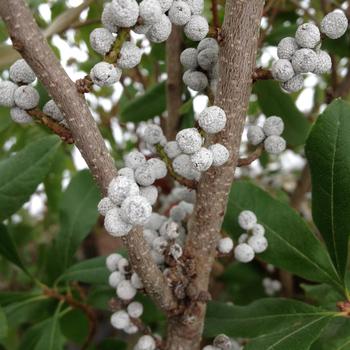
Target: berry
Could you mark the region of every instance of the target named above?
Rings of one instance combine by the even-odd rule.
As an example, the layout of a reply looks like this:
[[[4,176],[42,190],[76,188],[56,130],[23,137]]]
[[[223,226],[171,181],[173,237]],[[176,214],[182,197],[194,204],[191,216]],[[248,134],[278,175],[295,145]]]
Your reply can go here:
[[[190,88],[195,91],[203,91],[208,85],[209,84],[207,76],[202,72],[190,70],[187,70],[183,75],[183,80],[184,84]]]
[[[268,242],[265,236],[260,236],[252,235],[248,240],[248,245],[253,249],[255,253],[261,253],[265,251],[266,250],[268,246]]]
[[[193,48],[187,48],[181,53],[180,57],[180,61],[186,70],[194,70],[197,68],[198,64],[197,58],[198,54],[198,53],[197,49]]]
[[[255,146],[260,145],[258,144],[262,143],[265,138],[265,134],[263,129],[260,126],[254,125],[248,127],[247,138],[249,143]]]
[[[127,42],[124,42],[120,51],[119,58],[117,62],[118,67],[122,69],[130,69],[135,67],[141,62],[142,54],[142,50],[139,48],[133,43],[129,41],[125,41]]]
[[[124,201],[121,207],[121,215],[124,220],[129,223],[133,225],[144,225],[150,217],[152,213],[152,207],[147,200],[147,199],[141,196],[130,196]]]
[[[191,17],[191,10],[189,6],[186,2],[179,0],[181,1],[174,1],[168,13],[169,18],[172,23],[176,25],[182,26],[189,22],[189,21]]]
[[[123,258],[119,259],[118,264],[118,270],[123,274],[128,274],[126,273],[130,272],[130,265],[128,260],[127,259],[122,257]]]
[[[144,35],[148,32],[152,25],[137,25],[132,28],[132,29],[135,33],[139,34],[143,34]]]
[[[90,34],[90,44],[93,50],[98,53],[102,55],[105,55],[110,51],[115,40],[115,38],[111,32],[107,29],[103,28],[95,28]]]
[[[294,72],[293,67],[290,61],[285,59],[280,59],[276,61],[275,61],[273,65],[272,66],[272,75],[274,79],[283,82],[287,81],[293,77],[294,76]]]
[[[29,123],[33,121],[32,117],[24,110],[20,108],[16,107],[12,107],[10,111],[11,119],[15,122],[20,124],[24,124]]]
[[[136,325],[132,324],[128,325],[127,327],[123,328],[123,331],[128,334],[130,335],[134,334],[138,332],[138,327]]]
[[[125,167],[118,170],[118,175],[120,176],[124,176],[130,179],[134,180],[134,170],[128,167]]]
[[[155,181],[156,179],[153,171],[151,166],[147,163],[139,167],[135,170],[135,181],[140,185],[144,186],[148,186],[152,185]]]
[[[244,233],[240,235],[238,239],[238,243],[244,243],[248,240],[249,236],[247,233]]]
[[[114,15],[112,5],[111,3],[107,3],[104,7],[101,18],[102,25],[112,33],[117,33],[118,31],[118,26],[114,21]]]
[[[135,318],[140,318],[143,313],[143,305],[139,302],[135,301],[131,303],[130,303],[127,308],[127,311],[130,317]]]
[[[139,350],[155,350],[156,348],[156,344],[154,338],[149,335],[144,335],[140,337],[136,345],[136,349]]]
[[[43,107],[43,112],[50,117],[55,120],[59,122],[63,121],[64,120],[64,116],[58,107],[54,100],[49,100]]]
[[[106,259],[106,267],[107,267],[109,271],[113,272],[113,271],[117,270],[118,266],[118,264],[119,260],[123,258],[120,254],[116,253],[112,253],[114,254],[110,254]]]
[[[110,199],[111,198],[106,197],[104,198],[102,198],[98,204],[98,207],[97,207],[99,214],[105,216],[109,210],[113,209],[115,205],[114,204]]]
[[[284,124],[283,120],[279,117],[275,116],[272,116],[267,118],[264,124],[263,129],[266,136],[276,135],[278,136],[282,134],[284,129]]]
[[[216,144],[209,146],[209,151],[212,153],[213,157],[213,163],[212,165],[217,167],[220,166],[221,166],[227,162],[229,158],[229,152],[227,148],[223,145],[216,143],[218,144]]]
[[[151,205],[153,205],[156,203],[158,195],[158,191],[156,187],[154,186],[146,186],[148,187],[144,187],[140,188],[140,195],[146,198]]]
[[[201,350],[220,350],[220,349],[212,345],[208,345],[206,346]]]
[[[200,172],[193,167],[190,157],[186,154],[181,154],[173,160],[173,168],[176,173],[186,178],[191,180],[198,179],[200,176]]]
[[[160,236],[155,239],[154,240],[152,243],[152,249],[158,253],[159,254],[163,255],[166,248],[167,248],[168,244],[168,242],[164,237]]]
[[[121,216],[120,209],[118,208],[114,208],[109,210],[106,214],[104,222],[104,226],[107,232],[114,237],[121,237],[127,235],[132,228],[132,225],[129,224],[124,221]]]
[[[144,155],[140,152],[136,150],[128,153],[124,158],[125,166],[134,170],[138,168],[140,166],[145,164],[146,163],[146,159]]]
[[[36,75],[24,59],[20,59],[11,65],[9,72],[9,76],[12,81],[19,84],[29,84],[34,82],[36,78]]]
[[[161,160],[157,158],[152,158],[148,160],[147,163],[151,168],[154,175],[156,179],[160,179],[164,178],[167,174],[167,167],[164,161]]]
[[[203,172],[209,169],[213,162],[213,157],[212,152],[210,152],[207,148],[201,147],[200,150],[195,153],[191,155],[191,161],[195,169],[196,169],[201,172]]]
[[[277,54],[280,59],[284,59],[291,60],[293,54],[297,51],[299,47],[294,37],[286,37],[281,40],[278,45],[277,50]]]
[[[265,232],[265,227],[260,224],[255,224],[252,230],[252,234],[255,236],[264,236]]]
[[[133,299],[137,292],[136,288],[134,288],[129,280],[123,280],[118,284],[116,292],[118,297],[123,300],[129,300]]]
[[[122,204],[125,199],[130,196],[134,196],[139,194],[139,188],[137,184],[131,179],[128,178],[124,176],[118,176],[112,180],[108,187],[108,196],[112,201],[113,202],[118,205]]]
[[[314,48],[320,43],[321,39],[320,31],[316,25],[311,23],[305,23],[301,25],[300,25],[297,30],[295,35],[295,39],[298,45],[303,48],[310,48],[310,49]]]
[[[256,216],[252,211],[248,210],[244,210],[239,214],[238,221],[240,227],[246,230],[251,230],[257,222],[257,218]]]
[[[113,327],[120,330],[126,327],[130,324],[130,320],[129,316],[127,312],[123,310],[121,310],[112,314],[111,319],[111,323]]]
[[[171,34],[172,26],[171,22],[168,17],[164,14],[163,14],[160,21],[156,24],[152,25],[146,34],[147,38],[152,42],[156,43],[160,43],[166,41],[170,35]]]
[[[320,51],[317,52],[317,57],[316,66],[313,72],[313,73],[318,74],[322,74],[330,72],[330,71],[332,67],[332,61],[330,55],[325,51],[320,50]]]
[[[264,142],[264,147],[267,152],[271,154],[278,154],[282,152],[286,149],[286,142],[282,137],[274,135],[267,137]]]
[[[232,348],[232,343],[230,338],[224,334],[219,334],[221,335],[216,336],[213,342],[213,345],[217,347],[218,349],[223,350],[231,350]]]
[[[166,217],[161,215],[157,213],[152,213],[152,214],[148,221],[145,225],[144,227],[147,229],[158,231],[162,225],[167,219]]]
[[[178,132],[176,136],[176,140],[180,148],[184,153],[188,154],[192,154],[196,152],[201,148],[202,144],[202,138],[200,134],[197,129],[193,128],[188,128],[182,130]]]
[[[184,0],[190,7],[191,11],[193,15],[199,15],[203,12],[204,8],[204,0]]]
[[[16,90],[19,89],[17,85],[9,81],[0,81],[0,105],[6,107],[14,107],[15,105],[14,95]]]
[[[163,13],[162,8],[158,0],[143,0],[139,5],[139,12],[144,24],[149,25],[150,25],[154,24],[160,21]]]
[[[131,283],[134,287],[134,288],[138,289],[142,289],[144,287],[142,282],[140,278],[137,273],[133,272],[131,278]],[[134,317],[136,316],[132,316],[129,312],[130,316]],[[138,317],[137,315],[136,317]]]
[[[143,138],[148,144],[153,145],[160,143],[164,136],[163,132],[160,126],[153,124],[147,126],[144,131]]]
[[[113,288],[117,288],[118,284],[125,279],[124,273],[123,275],[120,271],[114,271],[109,275],[109,279],[108,281],[109,285]]]
[[[293,68],[296,73],[304,73],[313,72],[316,66],[317,60],[317,56],[314,50],[304,48],[296,51],[292,58],[292,64]]]
[[[185,201],[181,201],[178,205],[180,207],[188,214],[191,214],[193,211],[194,205]]]
[[[172,159],[181,154],[181,150],[179,147],[177,142],[175,141],[170,141],[169,143],[168,141],[164,148],[164,150],[167,155],[170,159]]]
[[[176,260],[178,260],[183,254],[183,250],[181,246],[179,244],[175,243],[176,244],[171,245],[169,250],[169,254]]]
[[[171,218],[176,222],[180,222],[184,220],[185,219],[187,214],[186,212],[181,206],[177,205],[172,207],[169,213]]]
[[[163,14],[164,13],[168,11],[173,3],[173,0],[158,0],[162,9]]]
[[[112,85],[120,80],[120,79],[122,72],[119,68],[113,65],[106,62],[99,62],[92,68],[90,72],[90,76],[93,82],[100,87]]]
[[[226,237],[221,239],[220,239],[218,243],[218,248],[217,248],[220,253],[224,254],[228,254],[232,251],[234,244],[233,245],[233,241],[230,237]]]
[[[219,50],[219,45],[216,39],[212,38],[204,38],[204,39],[200,41],[197,47],[198,52],[200,52],[206,49],[212,49],[216,51],[218,54]]]
[[[111,9],[113,12],[113,23],[119,27],[124,27],[126,28],[134,26],[136,24],[139,14],[139,6],[136,0],[113,0],[111,4],[112,4]]]
[[[205,17],[198,15],[193,15],[187,24],[185,25],[184,30],[186,37],[191,40],[195,41],[199,41],[205,38],[207,35],[209,31],[209,26],[208,22]]]
[[[199,125],[206,133],[213,134],[217,133],[221,131],[225,128],[227,118],[226,117],[226,113],[220,107],[214,106],[213,106],[206,108],[199,116],[198,121]]]
[[[285,91],[289,93],[296,92],[302,89],[303,88],[304,80],[303,76],[300,74],[296,75],[294,77],[287,81],[281,84],[281,86]]]
[[[348,20],[346,16],[343,11],[338,10],[334,10],[326,15],[323,19],[321,23],[321,32],[325,34],[327,36],[332,39],[337,39],[344,35],[347,30],[348,26]]]
[[[234,255],[236,260],[243,263],[247,263],[253,260],[255,256],[254,250],[248,244],[244,243],[241,243],[237,245],[234,250]]]
[[[197,60],[200,67],[204,70],[208,71],[213,67],[214,67],[218,60],[218,53],[215,49],[209,48],[207,49],[205,49],[199,52]]]
[[[21,86],[15,91],[14,96],[15,104],[19,107],[25,110],[29,110],[34,108],[38,105],[40,97],[38,92],[32,86],[28,86],[24,85],[25,86]]]

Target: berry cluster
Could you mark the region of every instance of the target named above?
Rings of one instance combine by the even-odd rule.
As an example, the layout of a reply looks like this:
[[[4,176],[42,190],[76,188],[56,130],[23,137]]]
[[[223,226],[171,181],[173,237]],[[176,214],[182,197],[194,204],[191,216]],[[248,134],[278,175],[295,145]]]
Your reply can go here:
[[[187,48],[181,53],[180,60],[186,70],[183,76],[183,83],[194,91],[204,91],[209,85],[215,93],[218,76],[218,67],[219,45],[215,38],[205,38],[199,42],[197,48]]]
[[[268,277],[267,277],[263,279],[262,284],[267,295],[272,296],[281,291],[282,287],[282,285],[280,281],[278,280],[272,279]]]
[[[278,154],[282,152],[286,149],[286,141],[280,136],[284,130],[284,124],[283,120],[279,117],[275,116],[271,116],[266,119],[263,127],[256,125],[249,126],[247,135],[248,141],[251,145],[257,146],[262,143],[264,143],[264,148],[268,153],[273,154]]]
[[[213,341],[213,345],[209,345],[205,346],[202,350],[238,350],[241,348],[239,344],[235,341],[224,334],[219,334],[219,335],[215,337]]]
[[[277,52],[279,59],[272,65],[272,74],[274,79],[281,82],[281,87],[287,92],[295,92],[300,90],[303,86],[303,74],[308,73],[321,74],[329,72],[332,66],[332,62],[328,53],[320,49],[321,45],[321,32],[328,37],[332,39],[336,39],[344,35],[348,27],[348,20],[343,11],[339,10],[335,10],[324,17],[319,28],[314,23],[305,23],[299,26],[294,37],[287,37],[281,40],[278,45]]]

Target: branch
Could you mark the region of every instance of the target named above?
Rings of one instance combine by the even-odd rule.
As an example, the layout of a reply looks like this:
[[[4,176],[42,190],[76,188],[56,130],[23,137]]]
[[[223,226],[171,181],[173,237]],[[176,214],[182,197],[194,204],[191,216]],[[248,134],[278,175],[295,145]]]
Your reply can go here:
[[[271,70],[266,69],[259,67],[255,69],[252,76],[253,82],[255,82],[259,80],[269,80],[273,79],[273,78]]]
[[[239,158],[237,162],[237,167],[241,167],[249,165],[260,157],[263,151],[263,145],[258,146],[255,151],[250,154],[247,158]]]
[[[76,145],[80,151],[102,193],[106,193],[110,181],[118,174],[114,162],[107,149],[104,141],[88,107],[83,95],[78,92],[74,83],[68,76],[51,50],[34,20],[30,11],[23,0],[0,0],[0,14],[6,25],[14,46],[21,54],[36,74],[56,103],[64,115]],[[158,306],[167,311],[176,308],[176,303],[171,290],[167,285],[162,274],[149,253],[149,248],[142,235],[142,230],[136,229],[124,238],[124,242],[128,250],[133,267],[142,280],[150,297],[155,301]]]

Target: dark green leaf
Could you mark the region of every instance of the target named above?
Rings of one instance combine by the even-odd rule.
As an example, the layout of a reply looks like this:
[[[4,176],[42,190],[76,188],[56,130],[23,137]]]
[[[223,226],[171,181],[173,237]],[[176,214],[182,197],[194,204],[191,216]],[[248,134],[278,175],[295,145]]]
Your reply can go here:
[[[301,288],[305,291],[305,295],[307,299],[321,306],[326,308],[330,308],[334,309],[338,301],[342,300],[343,296],[335,290],[332,286],[325,284],[310,285],[306,284],[301,284]]]
[[[63,316],[60,320],[60,327],[63,335],[68,339],[78,344],[82,344],[88,335],[89,331],[89,322],[85,314],[79,309],[75,309]]]
[[[6,316],[2,308],[0,306],[0,339],[2,339],[6,337],[8,330],[8,328]]]

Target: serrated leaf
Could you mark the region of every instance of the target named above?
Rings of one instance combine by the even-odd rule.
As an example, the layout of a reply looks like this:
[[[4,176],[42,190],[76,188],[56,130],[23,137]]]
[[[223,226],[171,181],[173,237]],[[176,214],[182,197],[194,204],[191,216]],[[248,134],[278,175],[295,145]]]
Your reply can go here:
[[[0,340],[6,337],[7,335],[8,330],[7,319],[5,314],[2,308],[0,306]]]
[[[266,228],[266,236],[269,243],[268,249],[258,257],[269,263],[312,281],[331,283],[341,291],[344,289],[340,279],[325,248],[310,230],[303,219],[290,206],[275,199],[255,185],[246,181],[240,181],[235,183],[232,187],[227,208],[227,213],[225,217],[224,228],[229,232],[233,232],[237,237],[242,231],[238,225],[237,220],[239,213],[244,210],[251,210],[257,215],[258,221]]]
[[[340,275],[344,278],[348,254],[348,243],[350,231],[350,204],[349,200],[350,194],[350,116],[350,105],[340,100],[336,100],[320,115],[309,136],[306,147],[306,154],[310,165],[312,180],[312,205],[313,219],[324,239],[328,248],[329,252]]]
[[[0,162],[0,221],[4,220],[18,210],[29,198],[43,180],[50,170],[52,160],[61,142],[57,136],[50,136],[41,139],[28,145],[27,147],[13,156]]]
[[[267,80],[263,81],[259,81],[255,83],[253,91],[258,95],[258,102],[262,111],[267,117],[273,115],[281,117],[286,125],[282,136],[286,139],[288,145],[295,147],[304,144],[308,135],[311,125],[304,116],[297,108],[293,100],[289,94],[283,92],[280,87],[278,82],[271,80]]]

